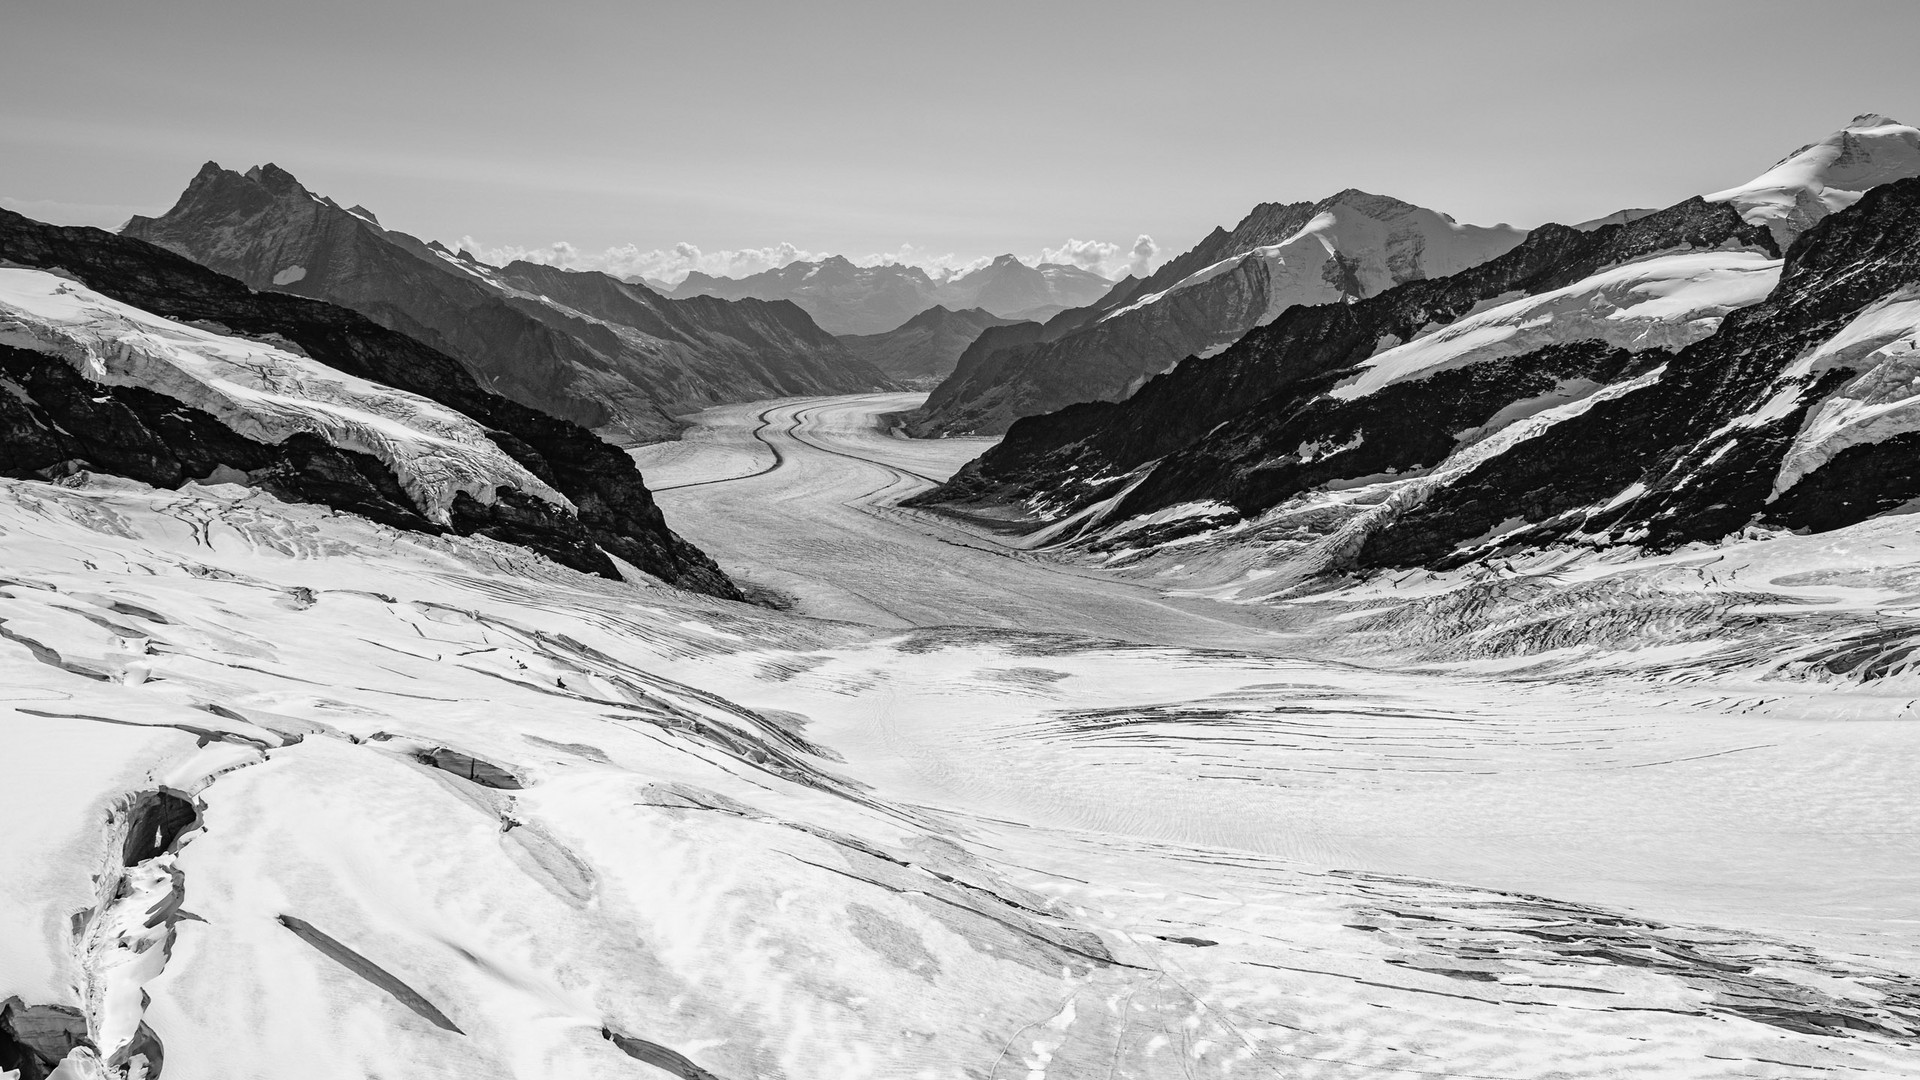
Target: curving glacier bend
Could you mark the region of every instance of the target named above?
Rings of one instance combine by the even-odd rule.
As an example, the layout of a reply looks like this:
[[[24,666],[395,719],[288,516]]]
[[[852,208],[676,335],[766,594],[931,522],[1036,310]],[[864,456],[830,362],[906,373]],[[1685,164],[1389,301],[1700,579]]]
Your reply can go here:
[[[1,788],[13,873],[0,887],[1,960],[5,1054],[85,1035],[54,1076],[299,1077],[1474,1077],[1920,1075],[1920,853],[1911,639],[1915,543],[1903,517],[1650,559],[1543,560],[1484,575],[1401,575],[1333,599],[1256,608],[1036,558],[1001,539],[893,506],[979,448],[888,439],[879,418],[913,403],[895,394],[714,409],[688,440],[639,452],[668,515],[732,572],[794,600],[790,615],[574,573],[490,539],[411,534],[230,484],[163,489],[82,473],[58,483],[1,480],[0,723],[11,756],[46,766]],[[1569,625],[1606,611],[1613,636]]]

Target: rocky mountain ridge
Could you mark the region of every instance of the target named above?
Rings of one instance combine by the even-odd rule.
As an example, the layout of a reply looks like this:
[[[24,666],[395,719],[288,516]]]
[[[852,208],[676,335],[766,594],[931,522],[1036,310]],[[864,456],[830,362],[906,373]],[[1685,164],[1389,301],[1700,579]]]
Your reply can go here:
[[[1232,231],[1219,230],[1145,280],[1124,283],[1098,305],[1055,317],[1035,341],[1008,348],[973,347],[907,426],[913,435],[998,434],[1020,417],[1041,414],[1081,401],[1120,400],[1189,355],[1208,356],[1295,305],[1355,301],[1407,281],[1449,274],[1499,255],[1520,242],[1526,233],[1506,226],[1461,226],[1446,216],[1394,199],[1350,189],[1315,203],[1261,204]]]
[[[520,402],[619,439],[644,441],[672,436],[680,427],[676,417],[721,402],[800,394],[884,389],[890,383],[791,305],[758,301],[674,300],[596,272],[566,272],[519,262],[503,269],[381,226],[369,211],[343,209],[273,164],[238,173],[208,162],[194,178],[173,208],[158,218],[134,217],[124,234],[168,248],[259,289],[284,291],[341,304],[455,357],[486,387]]]
[[[623,576],[616,559],[680,587],[728,598],[740,595],[708,557],[670,531],[629,456],[585,429],[484,390],[456,360],[346,308],[274,291],[258,291],[157,246],[93,229],[55,227],[0,211],[0,258],[11,293],[0,297],[0,458],[8,475],[45,478],[83,469],[173,488],[189,480],[247,483],[296,501],[321,503],[409,531],[484,535],[534,551],[575,569],[612,578]]]
[[[1864,162],[1850,128],[1787,161],[1852,159],[1854,175],[1893,176],[1837,198],[1838,207],[1799,217],[1774,212],[1810,204],[1724,193],[1579,229],[1545,225],[1507,255],[1446,279],[1411,282],[1362,302],[1293,309],[1215,357],[1190,359],[1123,402],[1086,404],[1016,424],[1004,441],[922,502],[1044,529],[1040,537],[1118,560],[1195,559],[1236,548],[1235,565],[1264,566],[1264,592],[1389,566],[1446,568],[1559,546],[1632,545],[1661,552],[1754,529],[1830,530],[1901,508],[1920,495],[1920,471],[1910,466],[1920,427],[1911,381],[1920,326],[1920,178],[1901,178],[1906,142],[1894,136],[1891,158]],[[1746,188],[1777,194],[1778,168]],[[1875,116],[1871,130],[1900,127]]]

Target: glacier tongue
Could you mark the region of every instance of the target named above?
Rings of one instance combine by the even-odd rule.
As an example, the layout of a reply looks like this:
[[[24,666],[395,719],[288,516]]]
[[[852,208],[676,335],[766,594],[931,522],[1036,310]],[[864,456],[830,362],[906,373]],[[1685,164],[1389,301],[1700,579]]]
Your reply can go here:
[[[60,356],[96,383],[150,389],[212,414],[240,434],[269,443],[303,432],[318,435],[337,447],[368,453],[388,465],[424,514],[444,525],[455,497],[463,493],[483,503],[495,502],[497,488],[509,487],[571,511],[574,505],[511,458],[471,419],[425,398],[348,375],[288,349],[218,333],[170,320],[119,302],[52,272],[0,267],[0,343]]]

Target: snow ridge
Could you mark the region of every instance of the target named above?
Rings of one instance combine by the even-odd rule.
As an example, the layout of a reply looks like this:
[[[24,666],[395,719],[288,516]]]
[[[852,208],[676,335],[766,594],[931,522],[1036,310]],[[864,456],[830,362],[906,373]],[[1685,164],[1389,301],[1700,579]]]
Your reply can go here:
[[[404,489],[428,517],[444,526],[455,498],[463,493],[490,505],[499,487],[510,487],[572,512],[574,505],[511,458],[469,417],[425,398],[351,376],[287,349],[221,334],[176,322],[119,302],[53,273],[19,268],[0,268],[0,344],[61,356],[92,381],[106,385],[145,387],[210,413],[240,435],[274,444],[297,432],[317,435],[337,447],[370,454],[391,468]]]
[[[1727,312],[1764,300],[1778,282],[1783,261],[1746,251],[1716,251],[1659,256],[1612,268],[1565,287],[1501,304],[1373,356],[1358,377],[1329,391],[1332,397],[1349,400],[1366,396],[1385,387],[1476,362],[1525,353],[1556,343],[1598,340],[1635,352],[1653,348],[1675,351],[1714,334]]]

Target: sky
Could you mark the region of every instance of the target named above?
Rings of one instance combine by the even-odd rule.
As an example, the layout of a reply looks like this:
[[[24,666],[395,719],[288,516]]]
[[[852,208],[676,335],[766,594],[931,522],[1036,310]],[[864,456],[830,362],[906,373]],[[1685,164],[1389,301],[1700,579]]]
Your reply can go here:
[[[238,170],[271,160],[344,205],[365,204],[389,227],[475,250],[676,278],[691,268],[734,274],[828,253],[954,267],[1008,253],[1118,273],[1169,259],[1264,201],[1314,200],[1348,187],[1389,194],[1480,224],[1586,220],[1626,206],[1656,207],[1738,183],[1865,111],[1920,123],[1919,4],[1909,0],[1604,2],[1086,3],[747,3],[614,0],[21,0],[0,17],[0,205],[48,220],[115,227],[133,213],[161,213],[207,159]]]

